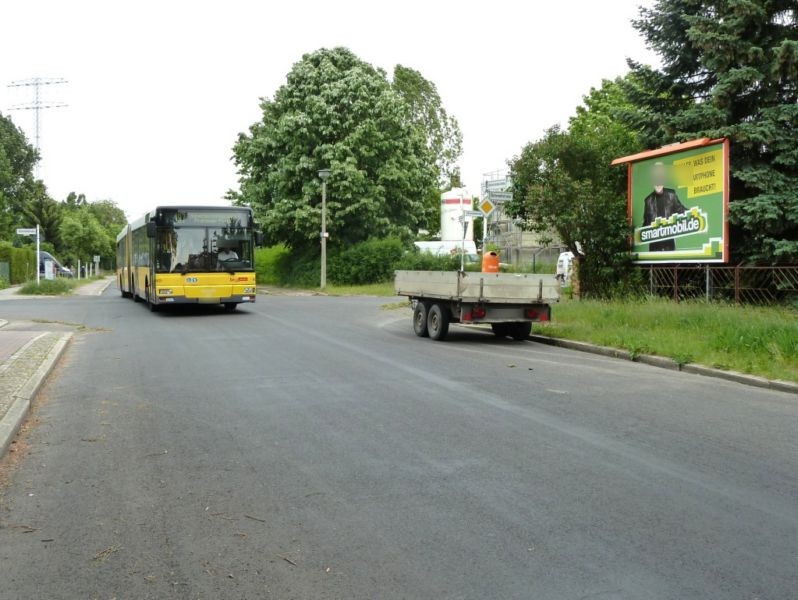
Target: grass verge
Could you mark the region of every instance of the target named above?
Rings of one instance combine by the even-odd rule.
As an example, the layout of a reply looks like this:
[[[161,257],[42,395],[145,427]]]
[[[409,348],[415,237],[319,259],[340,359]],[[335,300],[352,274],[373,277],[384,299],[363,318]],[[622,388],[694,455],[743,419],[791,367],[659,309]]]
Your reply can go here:
[[[104,275],[77,280],[68,278],[57,278],[53,280],[42,279],[38,285],[35,280],[25,283],[17,292],[17,294],[24,295],[65,295],[69,294],[76,288],[101,279],[105,279]]]
[[[69,279],[59,278],[51,280],[43,279],[37,285],[36,281],[30,281],[26,283],[19,289],[17,293],[23,295],[63,295],[71,293],[75,286],[75,282]]]
[[[700,302],[685,302],[678,304],[668,300],[653,298],[639,301],[607,302],[597,301],[563,302],[553,307],[552,323],[534,326],[535,333],[624,349],[634,355],[651,354],[669,357],[681,364],[694,363],[789,381],[798,381],[798,312],[787,308],[739,306]]]
[[[396,296],[392,280],[391,282],[357,285],[328,285],[323,293],[334,296],[370,296],[391,297]]]

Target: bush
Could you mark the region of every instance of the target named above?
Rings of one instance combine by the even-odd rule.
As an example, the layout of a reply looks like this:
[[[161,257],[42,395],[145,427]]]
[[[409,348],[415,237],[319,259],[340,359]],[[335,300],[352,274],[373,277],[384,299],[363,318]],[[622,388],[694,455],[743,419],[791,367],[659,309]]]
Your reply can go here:
[[[8,288],[10,284],[8,280],[4,277],[0,277],[0,289],[4,289]]]
[[[257,249],[255,256],[255,268],[258,283],[281,286],[288,286],[292,285],[304,287],[318,285],[320,278],[320,259],[318,251],[311,251],[303,253],[295,253],[289,248],[281,244],[270,247]]]
[[[261,284],[282,285],[286,283],[287,274],[290,269],[291,250],[283,245],[277,245],[270,247],[256,249],[255,256],[255,265],[257,280]]]
[[[35,281],[30,281],[21,287],[18,293],[26,295],[61,295],[70,293],[74,286],[72,282],[66,279],[60,278],[52,280],[42,279],[38,286]]]
[[[428,252],[421,252],[413,246],[410,250],[401,240],[390,238],[382,240],[369,240],[341,250],[330,247],[328,257],[328,282],[338,285],[361,285],[392,281],[395,270],[455,271],[460,267],[460,256],[435,256]],[[256,250],[255,265],[258,283],[283,286],[317,287],[320,280],[320,260],[319,251],[315,249],[301,253],[295,253],[283,244]],[[467,270],[480,270],[480,264],[467,265]]]
[[[383,240],[371,240],[354,245],[344,250],[332,257],[328,264],[328,275],[331,282],[342,285],[357,285],[386,282],[392,279],[394,271],[406,252],[406,246],[401,240],[388,238]]]
[[[415,248],[405,253],[395,266],[395,270],[447,271],[459,270],[460,266],[460,257],[456,255],[444,256],[440,256],[434,255],[429,252],[422,252]]]
[[[0,242],[0,262],[9,262],[9,267],[10,283],[15,284],[22,283],[34,277],[38,267],[35,250],[28,248],[15,248],[10,243],[4,242]]]

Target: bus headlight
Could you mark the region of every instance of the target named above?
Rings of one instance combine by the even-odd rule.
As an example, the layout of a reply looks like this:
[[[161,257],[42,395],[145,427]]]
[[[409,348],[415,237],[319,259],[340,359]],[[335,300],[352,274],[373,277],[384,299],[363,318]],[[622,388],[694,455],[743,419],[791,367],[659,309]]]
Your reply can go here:
[[[255,293],[255,288],[253,287],[245,287],[243,291],[244,294],[251,294]]]
[[[161,295],[172,295],[173,291],[172,289],[159,289],[158,294]]]

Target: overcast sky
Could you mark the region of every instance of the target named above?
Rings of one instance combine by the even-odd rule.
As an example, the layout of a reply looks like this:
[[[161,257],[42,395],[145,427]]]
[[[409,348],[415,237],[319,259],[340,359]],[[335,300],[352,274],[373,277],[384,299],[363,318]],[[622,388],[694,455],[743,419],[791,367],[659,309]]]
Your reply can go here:
[[[548,126],[566,121],[589,88],[625,72],[627,56],[650,63],[656,60],[630,25],[639,5],[650,0],[612,0],[451,2],[405,0],[401,2],[310,1],[294,0],[277,4],[228,0],[223,2],[175,1],[98,2],[17,0],[0,5],[3,33],[0,39],[0,111],[9,116],[33,139],[33,114],[29,111],[8,112],[9,106],[30,101],[32,90],[6,87],[11,81],[36,77],[63,77],[70,83],[43,88],[43,100],[68,102],[69,106],[41,112],[41,176],[56,200],[73,190],[85,193],[90,200],[111,198],[132,218],[159,203],[221,204],[224,192],[238,183],[230,151],[238,134],[259,118],[258,97],[271,97],[301,54],[323,47],[347,46],[363,59],[390,72],[397,62],[416,69],[436,84],[448,111],[459,119],[465,140],[461,166],[466,184],[476,193],[483,173],[497,169]]]

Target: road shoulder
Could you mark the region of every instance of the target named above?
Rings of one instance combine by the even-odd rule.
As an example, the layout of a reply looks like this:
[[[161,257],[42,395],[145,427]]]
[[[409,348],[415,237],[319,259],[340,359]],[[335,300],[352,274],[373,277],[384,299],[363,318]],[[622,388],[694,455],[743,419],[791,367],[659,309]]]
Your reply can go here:
[[[54,332],[46,331],[26,339],[5,339],[4,332],[0,334],[0,344],[13,344],[16,348],[0,366],[0,458],[4,455],[26,417],[38,391],[62,355],[72,337],[72,332]]]
[[[751,386],[798,394],[798,383],[779,380],[773,380],[758,376],[734,371],[730,371],[693,363],[681,364],[671,358],[654,355],[634,355],[626,350],[598,345],[586,342],[533,334],[529,339],[539,343],[620,359],[643,363],[652,366],[731,381]]]

